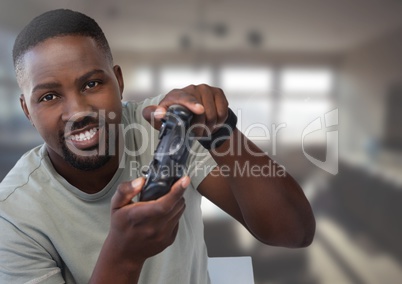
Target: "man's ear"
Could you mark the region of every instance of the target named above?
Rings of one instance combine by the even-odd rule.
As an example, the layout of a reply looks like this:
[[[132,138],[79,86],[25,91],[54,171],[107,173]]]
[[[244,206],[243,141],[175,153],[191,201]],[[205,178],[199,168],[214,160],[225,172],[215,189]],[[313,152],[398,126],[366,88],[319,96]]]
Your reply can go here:
[[[33,122],[29,113],[29,112],[25,99],[25,97],[22,93],[20,96],[20,104],[23,111],[25,115],[33,126],[34,126]]]
[[[120,66],[119,65],[115,65],[113,68],[114,72],[118,82],[120,91],[120,98],[122,99],[123,97],[124,83],[122,71]]]

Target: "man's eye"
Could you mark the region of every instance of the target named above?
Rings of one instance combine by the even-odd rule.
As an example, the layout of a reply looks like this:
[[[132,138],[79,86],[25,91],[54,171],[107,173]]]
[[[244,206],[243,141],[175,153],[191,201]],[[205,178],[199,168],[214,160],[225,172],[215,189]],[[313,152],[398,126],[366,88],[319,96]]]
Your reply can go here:
[[[87,90],[95,87],[99,85],[99,82],[95,81],[91,81],[89,82],[84,86],[84,90]]]
[[[40,100],[41,102],[45,102],[50,101],[56,99],[56,95],[52,94],[47,94],[43,96]]]

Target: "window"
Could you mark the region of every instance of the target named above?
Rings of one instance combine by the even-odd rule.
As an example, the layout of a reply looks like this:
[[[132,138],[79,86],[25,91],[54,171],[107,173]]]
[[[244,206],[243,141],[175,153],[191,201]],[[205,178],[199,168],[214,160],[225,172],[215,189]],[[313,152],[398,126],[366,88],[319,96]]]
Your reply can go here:
[[[225,91],[229,93],[240,94],[247,96],[251,93],[261,95],[267,95],[271,92],[272,86],[272,72],[270,68],[264,67],[224,67],[221,71],[221,80],[220,84]]]
[[[284,95],[299,94],[306,94],[310,96],[327,96],[331,92],[333,83],[333,78],[331,70],[324,68],[287,68],[282,71],[280,78],[280,87],[281,91]]]
[[[276,119],[276,123],[286,123],[286,127],[281,132],[279,139],[281,143],[292,144],[301,144],[303,130],[313,121],[317,118],[322,116],[332,108],[332,103],[331,94],[333,90],[334,78],[333,72],[330,68],[298,67],[284,68],[279,75],[279,84],[278,113]],[[309,136],[309,142],[313,144],[320,144],[325,143],[325,136],[318,132]]]
[[[267,138],[272,124],[272,98],[271,98],[273,82],[272,70],[268,67],[254,66],[224,66],[220,71],[220,85],[226,94],[231,108],[238,115],[238,122],[237,127],[252,140],[257,143],[262,144],[261,147],[265,147],[268,142]]]
[[[238,126],[244,133],[248,133],[249,138],[264,148],[263,141],[259,137],[266,136],[267,130],[272,134],[281,125],[277,138],[281,143],[294,145],[301,143],[301,137],[304,129],[315,119],[322,116],[333,108],[332,103],[332,94],[334,86],[334,72],[330,67],[324,66],[315,67],[297,66],[288,66],[273,68],[268,65],[226,65],[219,67],[214,67],[210,65],[199,66],[183,65],[167,65],[154,68],[148,66],[136,67],[129,76],[131,84],[126,88],[133,93],[142,95],[146,97],[160,93],[166,93],[176,88],[182,88],[190,84],[200,84],[204,83],[221,87],[227,96],[231,108],[239,117]],[[309,142],[319,144],[323,142],[324,137],[318,133],[308,136]]]
[[[211,68],[206,67],[192,67],[187,65],[185,66],[170,66],[162,67],[160,71],[160,93],[166,93],[176,88],[183,88],[191,84],[213,84]]]
[[[282,128],[278,136],[278,140],[282,143],[289,144],[294,144],[301,145],[302,134],[304,129],[317,118],[322,116],[327,112],[331,110],[331,104],[329,100],[300,100],[284,99],[279,101],[279,106],[277,122],[280,123],[286,123],[286,127]],[[314,144],[320,144],[325,143],[325,135],[321,135],[318,132],[308,136],[309,140],[307,142]]]

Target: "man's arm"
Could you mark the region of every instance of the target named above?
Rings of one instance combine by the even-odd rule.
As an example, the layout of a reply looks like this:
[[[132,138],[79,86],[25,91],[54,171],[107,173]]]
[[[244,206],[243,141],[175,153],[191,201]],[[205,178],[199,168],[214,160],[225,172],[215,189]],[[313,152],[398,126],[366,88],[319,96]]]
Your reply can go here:
[[[312,241],[315,230],[315,220],[309,203],[300,187],[290,175],[283,170],[276,176],[266,175],[260,172],[269,166],[274,167],[274,162],[261,150],[241,133],[236,128],[229,139],[217,148],[209,151],[219,167],[212,171],[198,187],[199,192],[240,222],[258,239],[265,243],[272,245],[291,247],[300,247],[309,245]],[[175,104],[181,104],[190,109],[195,115],[193,121],[195,135],[202,139],[214,132],[225,122],[228,116],[228,102],[222,90],[206,85],[191,85],[186,88],[171,90],[157,106],[149,106],[143,110],[144,117],[158,129],[160,125],[160,121],[169,106]],[[236,172],[236,168],[241,170]]]
[[[236,128],[230,138],[219,147],[209,151],[219,166],[210,173],[198,187],[199,192],[241,223],[259,240],[270,245],[290,247],[302,247],[307,246],[312,242],[315,230],[315,220],[310,206],[302,190],[295,180],[256,146],[239,131]]]

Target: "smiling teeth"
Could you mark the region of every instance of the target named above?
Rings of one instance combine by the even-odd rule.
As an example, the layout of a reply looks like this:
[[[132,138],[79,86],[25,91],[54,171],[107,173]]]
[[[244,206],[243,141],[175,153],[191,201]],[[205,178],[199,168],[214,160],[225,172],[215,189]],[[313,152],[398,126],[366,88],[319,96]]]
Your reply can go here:
[[[93,137],[94,137],[96,133],[99,130],[96,128],[94,128],[87,131],[85,133],[81,133],[76,135],[71,135],[67,138],[74,141],[82,141],[89,140]]]

